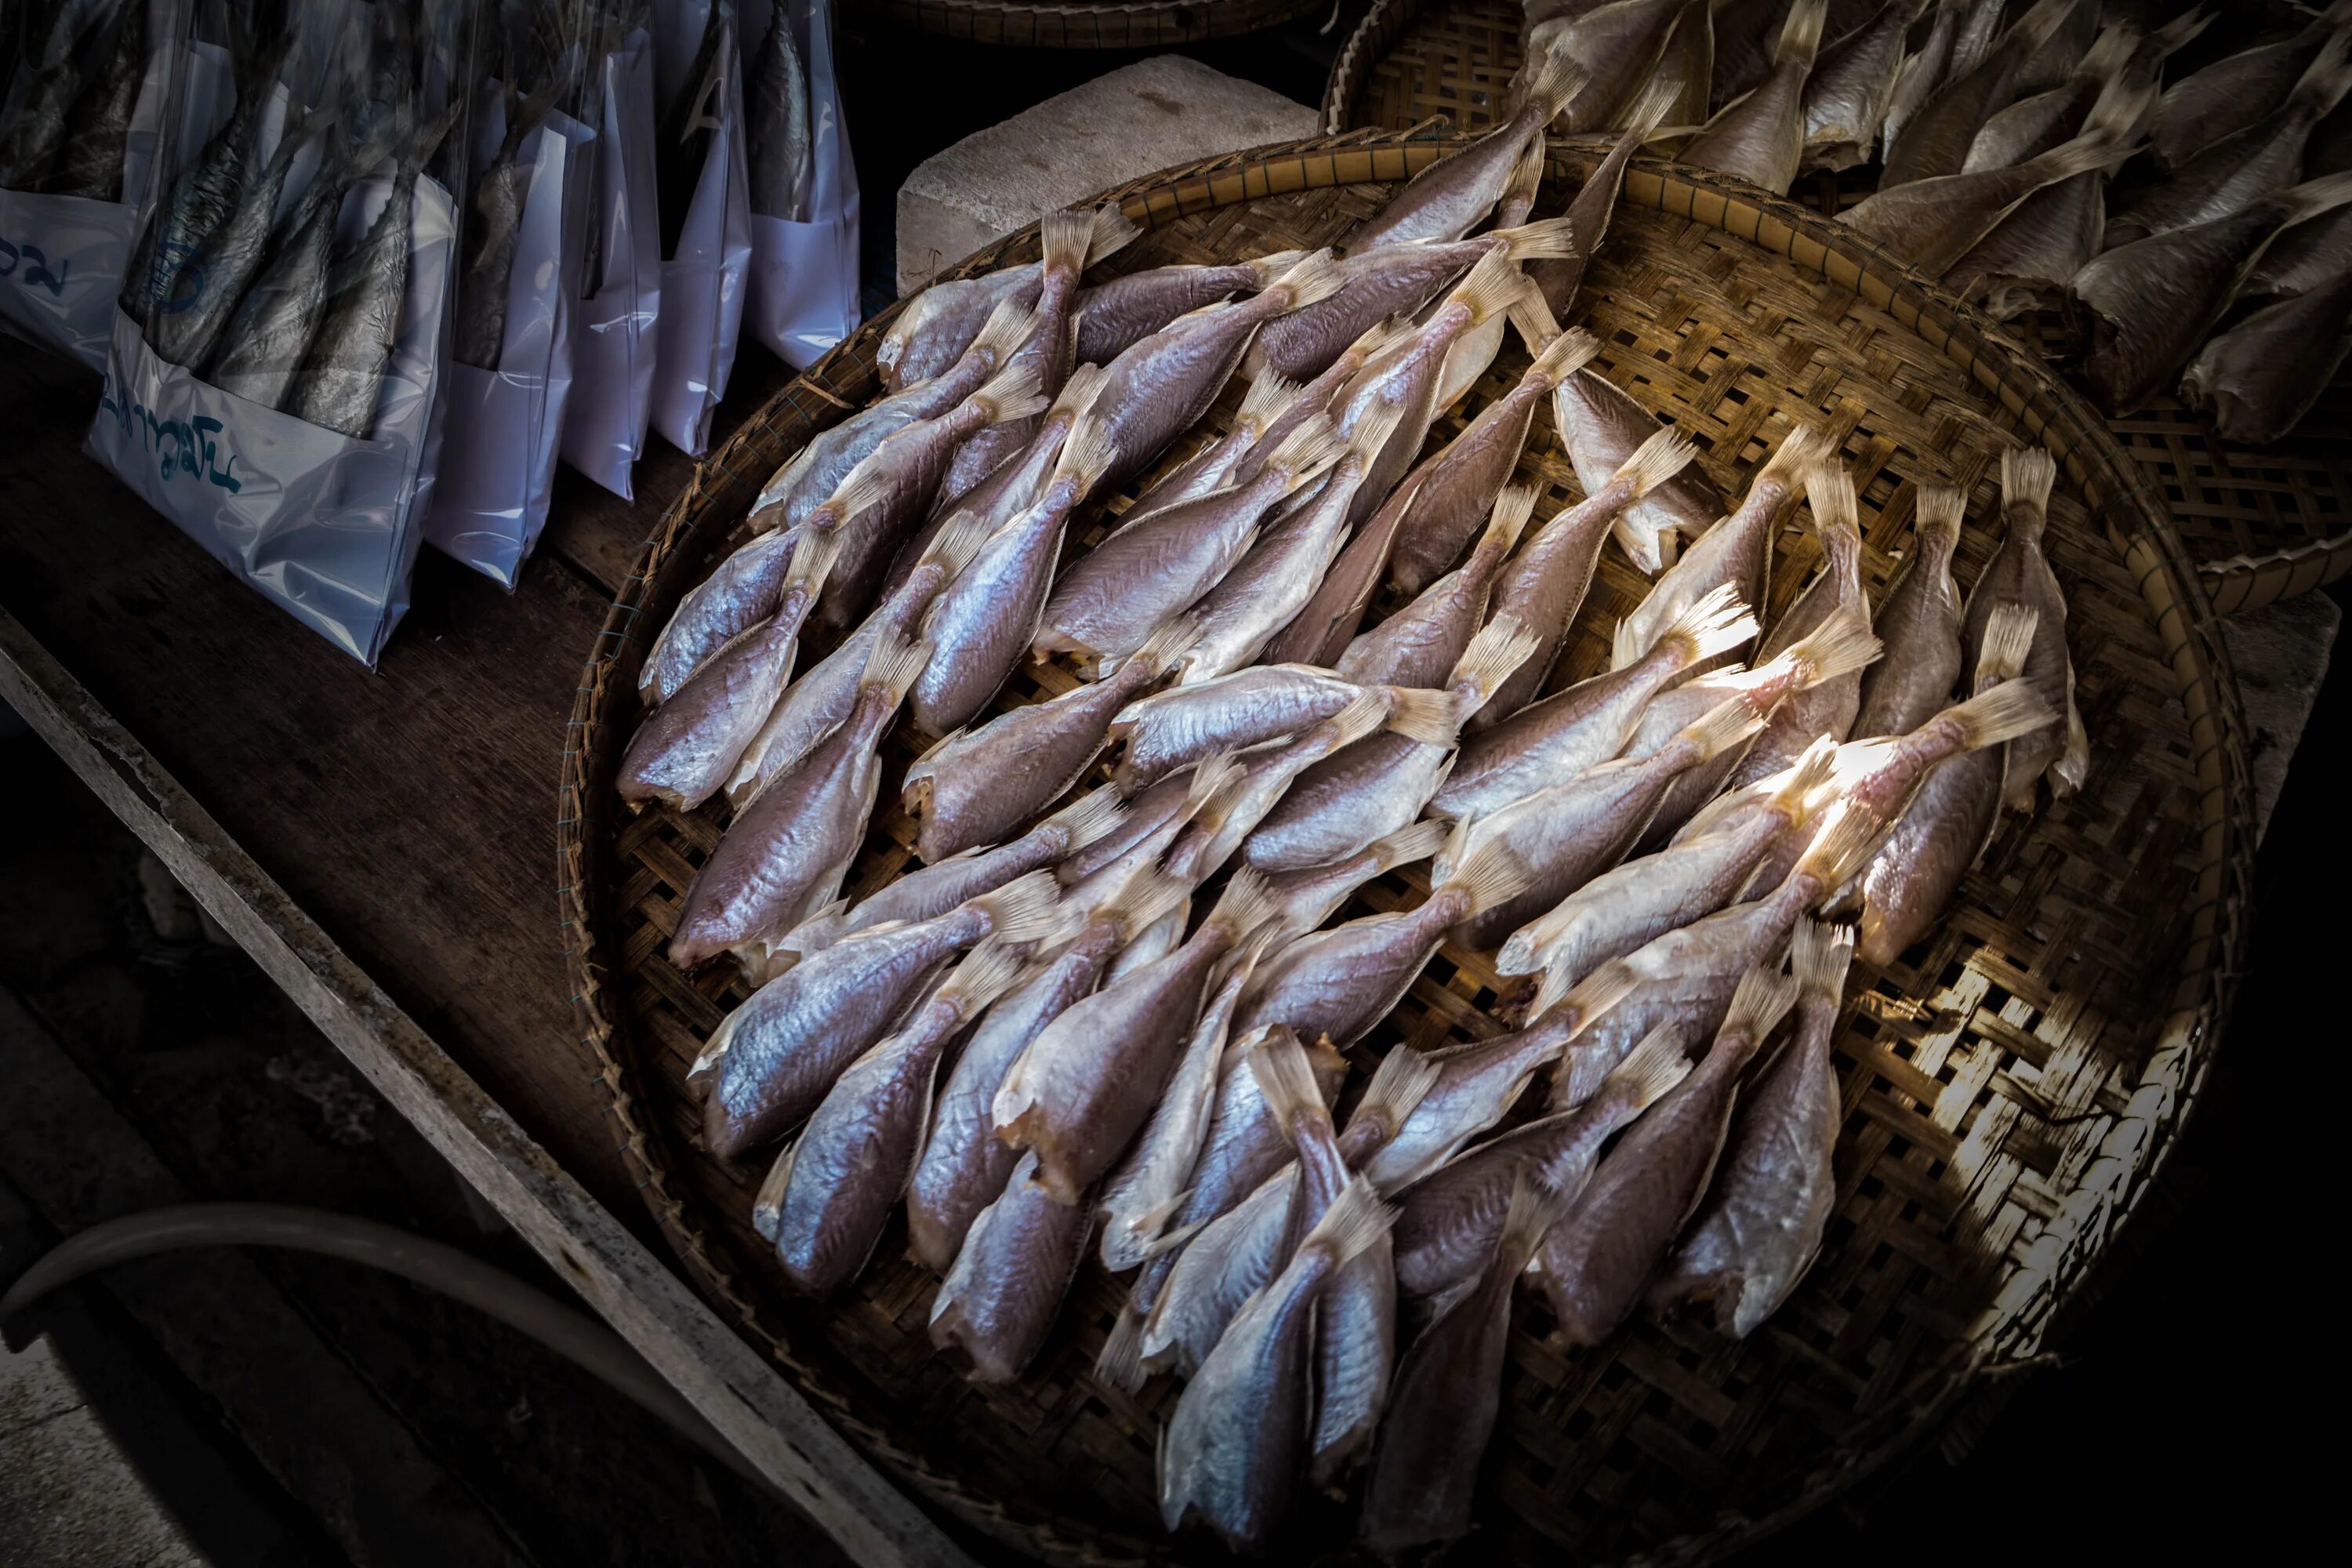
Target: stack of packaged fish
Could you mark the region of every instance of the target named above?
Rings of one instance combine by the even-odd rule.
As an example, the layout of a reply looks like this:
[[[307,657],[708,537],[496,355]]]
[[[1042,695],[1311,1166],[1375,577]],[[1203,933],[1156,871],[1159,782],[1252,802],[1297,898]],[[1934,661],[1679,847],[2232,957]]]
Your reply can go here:
[[[11,6],[11,17],[23,30],[0,54],[6,89],[0,100],[0,326],[102,369],[111,331],[114,301],[149,195],[154,130],[161,118],[166,51],[184,29],[182,0],[57,0],[53,5]]]
[[[2262,445],[2289,434],[2333,377],[2352,339],[2352,119],[2335,113],[2352,83],[2352,5],[2341,0],[2315,16],[2285,6],[2232,11],[2115,0],[1526,0],[1525,51],[1577,61],[1589,79],[1554,122],[1570,134],[1635,126],[1679,160],[1785,194],[1802,174],[1877,164],[1874,193],[1841,215],[1860,232],[2002,321],[2038,308],[2076,316],[2089,345],[2079,371],[2102,407],[2119,416],[2176,392],[2229,438]],[[2216,21],[2253,45],[2167,82],[2168,63]],[[2260,35],[2266,19],[2297,15],[2277,37]]]
[[[2003,544],[1966,600],[1950,575],[1963,499],[1928,489],[1908,571],[1872,622],[1853,486],[1825,427],[1788,427],[1732,506],[1692,463],[1693,447],[1592,369],[1593,339],[1560,329],[1640,133],[1630,134],[1559,220],[1533,221],[1544,127],[1590,80],[1564,58],[1531,69],[1504,125],[1412,180],[1346,249],[1093,275],[1133,234],[1117,210],[1049,216],[1039,261],[933,286],[906,304],[880,348],[886,391],[780,468],[756,501],[751,539],[683,599],[643,664],[644,716],[616,784],[632,806],[733,805],[677,916],[668,954],[685,968],[732,958],[761,984],[704,1050],[709,1152],[736,1161],[783,1141],[751,1216],[793,1289],[824,1296],[857,1278],[903,1202],[913,1255],[941,1274],[931,1333],[983,1381],[1018,1377],[1046,1339],[1098,1225],[1102,1263],[1133,1278],[1099,1374],[1186,1378],[1160,1448],[1164,1516],[1263,1543],[1303,1483],[1362,1488],[1365,1533],[1389,1549],[1460,1533],[1498,1405],[1514,1282],[1536,1281],[1570,1343],[1603,1340],[1641,1304],[1704,1301],[1744,1334],[1787,1297],[1822,1238],[1841,1108],[1829,1055],[1853,934],[1812,917],[1857,906],[1865,955],[1899,953],[1932,927],[2009,805],[2083,778],[2062,601],[2040,545],[2053,464],[2022,450],[2003,466]],[[1533,994],[1515,1033],[1426,1053],[1393,1045],[1355,1090],[1374,1033],[1445,944],[1488,951]],[[886,739],[902,712],[932,742],[904,776],[919,868],[845,900],[844,877],[867,838]],[[1656,582],[1616,632],[1611,669],[1564,687],[1553,678],[1610,540]],[[1513,475],[1546,405],[1585,497],[1543,520]],[[1774,540],[1802,493],[1825,565],[1786,613],[1763,625]],[[1434,423],[1497,358],[1508,323],[1527,341],[1526,367],[1454,437],[1424,453]],[[1375,878],[1430,861],[1420,903],[1329,923]],[[1067,547],[1122,485],[1158,471],[1091,550]],[[997,698],[1024,660],[1061,694],[1009,707]],[[1223,436],[1190,435],[1237,374],[1249,384]],[[821,626],[834,651],[795,674],[797,644]],[[1550,1080],[1541,1115],[1517,1105],[1538,1076]],[[1796,1043],[1767,1048],[1793,1007]]]
[[[170,86],[156,159],[166,171],[121,289],[90,447],[117,475],[257,588],[357,657],[372,661],[401,613],[439,444],[439,405],[454,300],[450,279],[458,221],[448,190],[457,158],[449,135],[465,105],[447,99],[448,83],[471,80],[468,6],[451,0],[424,9],[360,4],[285,6],[251,3],[204,9],[170,52]]]

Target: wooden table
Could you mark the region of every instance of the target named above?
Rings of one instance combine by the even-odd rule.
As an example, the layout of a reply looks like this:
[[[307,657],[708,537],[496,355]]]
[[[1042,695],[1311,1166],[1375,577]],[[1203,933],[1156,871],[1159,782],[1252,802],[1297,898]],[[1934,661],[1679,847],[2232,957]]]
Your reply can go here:
[[[577,675],[640,541],[692,470],[667,446],[638,466],[634,507],[561,470],[552,521],[514,595],[426,550],[416,573],[412,610],[371,672],[245,588],[81,452],[99,392],[91,374],[0,340],[0,694],[56,749],[374,1083],[583,1295],[769,1478],[862,1563],[948,1563],[962,1554],[670,1272],[614,1145],[596,1063],[577,1035],[557,929],[553,801]],[[787,374],[774,360],[748,352],[715,428],[729,430]]]

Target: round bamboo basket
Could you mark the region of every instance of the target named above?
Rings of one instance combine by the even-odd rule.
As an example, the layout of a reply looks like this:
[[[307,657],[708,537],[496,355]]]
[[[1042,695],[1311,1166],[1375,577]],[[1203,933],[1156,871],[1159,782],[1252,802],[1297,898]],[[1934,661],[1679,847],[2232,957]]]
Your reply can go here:
[[[1120,49],[1166,47],[1235,36],[1275,26],[1318,10],[1319,0],[885,0],[877,8],[886,20],[940,36],[973,43],[1032,47]]]
[[[1901,1452],[2000,1372],[2041,1352],[2072,1291],[2157,1176],[2219,1044],[2244,934],[2252,818],[2238,704],[2199,579],[2147,479],[2062,381],[1888,259],[1812,214],[1644,161],[1585,289],[1603,372],[1695,436],[1708,473],[1733,494],[1797,416],[1833,429],[1862,488],[1869,574],[1885,585],[1923,482],[1961,483],[1973,498],[1958,574],[1969,582],[1988,557],[1998,451],[2034,440],[2062,459],[2050,531],[2095,758],[2084,793],[2006,825],[1939,932],[1890,970],[1855,973],[1841,1045],[1847,1116],[1837,1155],[1840,1204],[1821,1260],[1783,1311],[1745,1343],[1641,1321],[1597,1352],[1562,1350],[1538,1306],[1521,1303],[1475,1550],[1481,1562],[1699,1561],[1768,1532]],[[699,1149],[699,1097],[684,1077],[707,1032],[748,993],[730,973],[679,975],[661,954],[687,885],[722,829],[721,809],[627,816],[611,791],[644,647],[685,591],[735,543],[757,486],[812,433],[872,395],[886,313],[761,410],[701,470],[656,530],[583,669],[560,801],[563,923],[583,1026],[652,1212],[697,1286],[855,1440],[937,1509],[986,1537],[1056,1563],[1198,1563],[1223,1556],[1207,1538],[1162,1534],[1152,1499],[1154,1439],[1177,1390],[1163,1379],[1130,1397],[1091,1374],[1123,1287],[1089,1261],[1039,1362],[1014,1384],[976,1388],[929,1348],[925,1321],[936,1282],[887,1235],[866,1278],[830,1304],[793,1299],[747,1223],[761,1167],[719,1163]],[[1233,155],[1106,193],[1150,231],[1116,266],[1203,261],[1339,241],[1407,176],[1460,141],[1359,134]],[[1490,954],[1445,948],[1369,1045],[1428,1047],[1498,1031]],[[891,804],[913,745],[893,737],[877,819],[849,889],[870,890],[907,864],[910,826]],[[1572,643],[1571,679],[1605,661],[1608,629],[1646,585],[1612,551]],[[1347,1557],[1348,1514],[1306,1500],[1277,1559]],[[1556,506],[1576,492],[1566,457],[1541,418],[1522,468]],[[1783,540],[1771,596],[1783,606],[1817,563],[1793,522]],[[1595,150],[1558,145],[1541,211],[1563,206]],[[1418,869],[1375,882],[1342,917],[1412,901],[1426,889]],[[1432,440],[1444,440],[1525,363],[1517,343]],[[1035,257],[1033,229],[970,258],[966,274]],[[1029,666],[1006,701],[1067,689],[1060,668]],[[1100,503],[1073,523],[1082,547],[1101,537]]]
[[[2229,615],[2325,586],[2352,569],[2352,366],[2347,366],[2296,432],[2266,448],[2247,447],[2221,438],[2203,417],[2170,399],[2110,425],[2117,442],[2142,466],[2166,501],[2218,614]],[[1476,132],[1496,123],[1521,59],[1519,0],[1377,0],[1334,59],[1322,106],[1327,134],[1363,127],[1404,132],[1444,115],[1456,132]],[[1875,164],[1841,173],[1804,175],[1791,196],[1832,216],[1874,189]]]

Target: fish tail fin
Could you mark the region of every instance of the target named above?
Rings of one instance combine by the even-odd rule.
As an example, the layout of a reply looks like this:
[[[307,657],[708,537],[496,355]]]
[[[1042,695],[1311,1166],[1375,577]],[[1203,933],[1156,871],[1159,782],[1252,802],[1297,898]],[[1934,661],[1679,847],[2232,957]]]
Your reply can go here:
[[[2012,603],[1999,605],[1989,618],[1975,674],[1973,692],[1984,692],[1999,683],[2015,680],[2021,673],[2038,626],[2039,613],[2032,606]]]
[[[1056,464],[1055,478],[1068,480],[1074,488],[1077,500],[1084,500],[1120,458],[1109,423],[1089,416],[1081,418],[1069,435]]]
[[[1400,319],[1391,316],[1375,322],[1367,329],[1342,352],[1342,359],[1354,355],[1359,365],[1375,356],[1390,345],[1401,330]]]
[[[1486,702],[1502,685],[1534,652],[1542,639],[1533,630],[1523,626],[1515,616],[1505,614],[1497,616],[1475,636],[1447,677],[1446,689],[1459,700],[1468,688],[1467,705],[1453,718],[1456,726]]]
[[[2127,19],[2119,19],[2105,25],[2072,74],[2078,79],[2105,82],[2115,80],[2128,66],[2143,41],[2138,26]]]
[[[1339,710],[1316,727],[1328,736],[1328,751],[1336,751],[1352,745],[1381,729],[1391,715],[1391,692],[1382,689],[1368,689],[1358,691]],[[1439,693],[1416,692],[1415,696],[1444,696]]]
[[[1475,325],[1509,310],[1528,290],[1528,282],[1510,258],[1499,249],[1484,256],[1449,298],[1449,303],[1459,304],[1468,311]]]
[[[971,951],[943,984],[935,1000],[951,1006],[960,1017],[969,1019],[979,1016],[1013,987],[1025,966],[1025,954],[1017,940],[1000,933],[984,939]]]
[[[785,593],[790,595],[796,588],[803,596],[813,595],[820,590],[838,559],[843,542],[838,531],[805,531],[794,545],[793,558],[786,568]]]
[[[1328,248],[1309,252],[1269,286],[1267,292],[1279,292],[1282,310],[1296,310],[1328,297],[1344,285],[1347,277]]]
[[[854,468],[828,499],[808,515],[806,533],[813,534],[835,531],[843,523],[888,499],[893,481],[887,468],[870,456]]]
[[[2324,116],[2332,111],[2352,86],[2352,25],[2343,25],[2328,37],[2316,57],[2294,87],[2290,100],[2305,107],[2314,116]]]
[[[1789,650],[1806,670],[1803,688],[1818,686],[1865,668],[1880,657],[1884,647],[1865,616],[1855,610],[1846,609],[1832,614],[1822,625]]]
[[[1805,920],[1799,920],[1791,939],[1790,963],[1793,976],[1805,996],[1825,1001],[1832,1006],[1838,1005],[1854,950],[1855,933],[1852,926]]]
[[[1034,942],[1056,934],[1070,922],[1061,907],[1060,886],[1051,870],[1038,870],[1024,875],[989,893],[971,898],[969,906],[988,915],[993,938],[1005,944]]]
[[[1195,820],[1213,810],[1246,777],[1246,770],[1237,757],[1227,752],[1195,766],[1181,813],[1187,820]]]
[[[1433,1088],[1441,1073],[1439,1063],[1426,1053],[1400,1044],[1383,1055],[1354,1114],[1357,1119],[1373,1119],[1392,1131],[1400,1127]]]
[[[1537,487],[1507,485],[1497,493],[1490,513],[1490,519],[1477,547],[1498,558],[1508,553],[1516,545],[1532,515],[1539,492]]]
[[[1383,1205],[1370,1181],[1359,1174],[1352,1180],[1300,1244],[1300,1252],[1316,1251],[1328,1257],[1335,1272],[1386,1237],[1394,1222],[1394,1212]]]
[[[1512,86],[1510,100],[1514,111],[1530,109],[1538,111],[1540,122],[1549,123],[1583,88],[1590,77],[1586,66],[1560,50],[1554,49],[1533,55],[1525,62]]]
[[[1839,443],[1829,432],[1814,425],[1801,424],[1794,426],[1759,472],[1750,486],[1772,479],[1792,488],[1812,470],[1834,460]]]
[[[1372,726],[1425,745],[1450,746],[1455,743],[1465,717],[1452,690],[1391,687],[1364,694],[1374,700],[1378,721]]]
[[[1367,468],[1385,447],[1402,420],[1405,410],[1402,404],[1381,401],[1360,416],[1347,438],[1348,448]]]
[[[1875,848],[1883,825],[1877,815],[1851,800],[1842,800],[1829,809],[1811,842],[1790,874],[1792,879],[1801,879],[1825,890],[1841,887],[1860,870]]]
[[[1737,584],[1720,584],[1683,609],[1659,636],[1657,646],[1666,647],[1677,668],[1685,668],[1733,649],[1757,636],[1759,629],[1751,611],[1740,596]]]
[[[1271,286],[1286,273],[1307,259],[1315,253],[1305,250],[1287,250],[1269,254],[1238,264],[1253,272],[1255,289],[1262,289]]]
[[[1791,822],[1803,820],[1813,809],[1820,794],[1832,783],[1839,744],[1832,736],[1824,734],[1815,739],[1785,774],[1781,783],[1770,796],[1771,806]]]
[[[1567,1014],[1570,1038],[1580,1035],[1632,994],[1640,983],[1639,973],[1622,958],[1612,960],[1548,998],[1540,994],[1529,1014],[1531,1022],[1557,1011]],[[1553,976],[1547,974],[1548,984]]]
[[[1682,1047],[1680,1024],[1669,1021],[1651,1030],[1605,1079],[1601,1091],[1617,1101],[1629,1120],[1645,1110],[1683,1080],[1693,1065]]]
[[[1631,500],[1639,500],[1683,471],[1696,458],[1696,446],[1685,433],[1672,426],[1665,426],[1645,438],[1616,470],[1612,481],[1622,479],[1630,487]]]
[[[1665,121],[1682,97],[1684,84],[1680,72],[1661,71],[1654,76],[1623,113],[1625,135],[1642,142],[1647,141]]]
[[[999,366],[1029,341],[1039,324],[1039,312],[1033,307],[1023,305],[1017,298],[1007,297],[997,303],[966,353],[979,353]]]
[[[1064,836],[1066,855],[1086,847],[1119,829],[1130,810],[1114,785],[1106,784],[1082,796],[1046,819]]]
[[[1539,1248],[1543,1239],[1573,1201],[1531,1172],[1522,1172],[1514,1181],[1506,1209],[1504,1221],[1496,1253],[1496,1267],[1513,1277],[1524,1270]]]
[[[1752,1042],[1763,1039],[1796,1003],[1800,984],[1794,976],[1780,973],[1778,959],[1750,966],[1738,980],[1717,1038],[1737,1037]]]
[[[2057,716],[2030,682],[2011,679],[1947,710],[1942,720],[1958,729],[1963,748],[1976,750],[2012,741],[2052,723]]]
[[[1844,541],[1859,542],[1858,494],[1851,473],[1842,463],[1825,462],[1811,468],[1805,477],[1806,494],[1813,528],[1827,558],[1835,563],[1834,550]]]
[[[1416,822],[1377,841],[1370,847],[1378,874],[1386,873],[1401,866],[1430,858],[1439,851],[1451,831],[1451,825],[1441,820],[1430,819]]]
[[[1695,767],[1723,754],[1755,736],[1763,727],[1765,721],[1743,698],[1736,696],[1727,700],[1680,732],[1678,738],[1696,754],[1689,765]]]
[[[1263,432],[1276,416],[1293,402],[1301,390],[1301,384],[1271,372],[1257,376],[1242,401],[1236,415],[1236,426],[1245,425],[1254,430]]]
[[[1129,661],[1147,675],[1155,679],[1176,665],[1200,637],[1202,629],[1198,617],[1186,614],[1180,614],[1156,628]]]
[[[1538,288],[1528,280],[1507,310],[1507,318],[1530,353],[1538,353],[1559,336],[1561,329]]]
[[[2134,85],[2126,77],[2113,78],[2098,96],[2075,136],[2029,161],[2050,184],[2114,165],[2138,150],[2141,129],[2153,113],[2161,93],[2160,85],[2153,81]]]
[[[1281,916],[1283,910],[1278,893],[1261,873],[1246,866],[1232,876],[1207,921],[1231,932],[1232,944],[1236,946],[1251,933]]]
[[[2028,59],[2048,40],[2076,9],[2079,0],[2040,0],[2011,26],[2011,31],[2024,40],[2023,52],[2017,57],[2021,60]]]
[[[1044,412],[1050,401],[1044,394],[1039,366],[1019,357],[1001,365],[989,381],[969,400],[985,409],[986,422],[992,425],[1028,418]]]
[[[2160,62],[2195,39],[2216,19],[2217,13],[2209,13],[2200,6],[2193,9],[2163,26],[2147,34],[2143,43],[2143,50],[2154,59]]]
[[[1047,274],[1063,273],[1074,277],[1083,269],[1087,258],[1097,215],[1081,209],[1048,213],[1039,223],[1043,268]]]
[[[2345,171],[2306,181],[2279,193],[2274,199],[2282,210],[2281,227],[2300,223],[2352,201],[2352,171]]]
[[[1095,1366],[1096,1376],[1106,1384],[1131,1394],[1140,1389],[1147,1374],[1142,1363],[1142,1334],[1144,1317],[1130,1305],[1123,1303],[1117,1319],[1099,1352]]]
[[[869,657],[862,676],[863,685],[885,689],[901,697],[929,661],[933,648],[930,643],[908,637],[892,630],[885,630]]]
[[[2045,448],[2038,447],[2009,447],[2001,453],[2001,499],[2005,520],[2012,526],[2022,521],[2038,535],[2046,521],[2046,509],[2057,472],[2054,459]]]
[[[950,516],[929,542],[921,559],[934,563],[950,578],[961,573],[977,554],[992,532],[988,516],[978,511],[961,510]]]
[[[1591,362],[1599,353],[1600,345],[1590,332],[1580,327],[1570,327],[1559,333],[1536,356],[1525,378],[1543,381],[1555,387]]]
[[[1772,50],[1772,62],[1777,68],[1801,63],[1810,66],[1817,57],[1827,11],[1827,0],[1798,0],[1790,8]]]
[[[1339,435],[1329,417],[1318,413],[1288,434],[1267,458],[1265,468],[1288,475],[1287,491],[1296,491],[1338,462],[1349,449],[1348,441]]]
[[[1329,1114],[1306,1054],[1295,1032],[1284,1026],[1271,1026],[1245,1045],[1243,1057],[1265,1100],[1266,1115],[1294,1143],[1301,1141],[1301,1134],[1311,1127],[1319,1141],[1331,1135]]]
[[[1538,195],[1546,166],[1547,150],[1543,137],[1532,137],[1515,162],[1507,177],[1498,205],[1517,207],[1523,211],[1532,206]]]
[[[1106,912],[1129,942],[1154,926],[1189,900],[1192,888],[1181,879],[1147,868],[1131,877],[1106,904]]]
[[[1097,209],[1092,216],[1086,261],[1089,265],[1101,260],[1132,243],[1145,232],[1138,223],[1129,218],[1118,204],[1113,203]]]
[[[1915,529],[1922,549],[1948,563],[1963,530],[1967,500],[1966,492],[1954,486],[1927,486],[1919,489],[1916,508]]]
[[[1514,263],[1539,259],[1569,259],[1580,253],[1568,219],[1563,216],[1532,221],[1511,228],[1493,230],[1487,237],[1500,240],[1505,252]],[[1530,146],[1539,171],[1543,144],[1538,141]]]
[[[1074,368],[1048,411],[1048,416],[1065,416],[1075,424],[1088,410],[1100,389],[1107,373],[1101,365],[1085,364]]]
[[[782,1149],[764,1177],[755,1195],[751,1221],[755,1232],[772,1244],[780,1233],[783,1203],[790,1185],[798,1141],[796,1137]]]
[[[1525,891],[1533,879],[1531,870],[1518,857],[1501,845],[1489,845],[1477,851],[1442,885],[1442,889],[1458,894],[1466,903],[1464,919],[1499,907]]]

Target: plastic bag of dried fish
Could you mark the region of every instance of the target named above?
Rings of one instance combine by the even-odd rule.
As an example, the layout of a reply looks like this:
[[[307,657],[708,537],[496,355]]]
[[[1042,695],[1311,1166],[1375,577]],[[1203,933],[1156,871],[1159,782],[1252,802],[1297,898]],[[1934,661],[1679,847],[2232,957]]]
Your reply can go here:
[[[30,7],[32,26],[0,104],[0,328],[102,370],[111,335],[114,304],[144,212],[173,47],[185,29],[184,0],[62,0],[52,7]]]
[[[633,499],[632,471],[647,441],[656,360],[662,269],[656,194],[654,47],[646,5],[625,0],[609,11],[622,37],[592,67],[590,99],[583,113],[597,134],[587,152],[594,168],[578,291],[572,306],[573,385],[561,436],[562,457],[571,467],[625,500]]]
[[[749,332],[798,369],[811,365],[855,329],[859,321],[859,196],[834,70],[832,7],[828,0],[742,0],[743,37],[762,40],[747,58],[743,81],[747,115],[752,259],[745,310]]]
[[[139,494],[256,589],[354,657],[372,664],[403,613],[437,457],[459,216],[446,188],[425,169],[462,108],[436,106],[434,84],[473,79],[465,5],[454,0],[415,12],[350,2],[307,5],[278,23],[247,8],[209,9],[174,58],[156,155],[160,196],[121,293],[89,449]]]
[[[587,19],[577,7],[570,15],[541,13],[541,26],[505,42],[504,79],[491,79],[474,110],[471,225],[457,286],[456,345],[444,394],[448,407],[434,503],[424,522],[426,542],[511,590],[547,519],[559,437],[572,385],[571,298],[585,242],[590,147],[596,133],[566,109],[578,109]]]
[[[662,317],[654,392],[653,424],[658,433],[691,456],[700,456],[707,445],[710,417],[725,391],[735,356],[751,250],[740,45],[733,0],[655,0],[653,10],[657,107],[656,166],[662,245]]]

